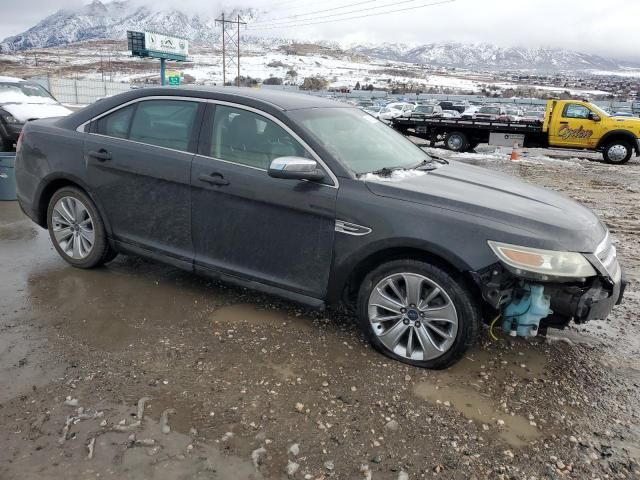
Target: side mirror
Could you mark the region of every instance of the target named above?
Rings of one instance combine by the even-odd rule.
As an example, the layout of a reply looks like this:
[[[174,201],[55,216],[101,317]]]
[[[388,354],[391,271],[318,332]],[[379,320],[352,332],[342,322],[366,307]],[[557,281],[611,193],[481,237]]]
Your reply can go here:
[[[595,122],[599,122],[601,121],[601,117],[598,115],[594,113],[590,113],[590,119],[594,121]]]
[[[279,157],[272,161],[268,170],[268,175],[275,178],[302,180],[318,181],[323,179],[325,175],[318,167],[316,161],[300,157]]]

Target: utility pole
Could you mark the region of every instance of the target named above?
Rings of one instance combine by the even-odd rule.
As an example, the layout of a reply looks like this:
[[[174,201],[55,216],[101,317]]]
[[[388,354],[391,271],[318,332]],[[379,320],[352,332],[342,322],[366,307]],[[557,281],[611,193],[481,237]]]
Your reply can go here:
[[[223,80],[223,87],[226,83],[226,73],[227,67],[234,63],[237,67],[237,72],[236,85],[240,87],[240,26],[245,24],[238,15],[236,20],[226,20],[223,12],[220,19],[216,19],[215,22],[222,24],[222,58]],[[227,55],[227,45],[235,46],[236,48],[234,54]],[[236,24],[238,29],[234,32],[234,28],[227,28],[227,24]]]

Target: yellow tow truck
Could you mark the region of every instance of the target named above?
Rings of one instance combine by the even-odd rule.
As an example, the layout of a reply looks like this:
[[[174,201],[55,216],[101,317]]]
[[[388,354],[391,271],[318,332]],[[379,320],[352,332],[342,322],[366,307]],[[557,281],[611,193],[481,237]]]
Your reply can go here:
[[[611,116],[596,105],[585,100],[548,100],[543,121],[514,121],[508,118],[498,118],[494,120],[439,118],[415,118],[399,117],[391,121],[393,127],[407,134],[429,139],[434,146],[436,142],[443,141],[446,148],[455,151],[470,151],[480,143],[507,145],[515,143],[525,147],[552,147],[601,151],[605,162],[619,164],[626,163],[634,153],[640,157],[640,118]]]

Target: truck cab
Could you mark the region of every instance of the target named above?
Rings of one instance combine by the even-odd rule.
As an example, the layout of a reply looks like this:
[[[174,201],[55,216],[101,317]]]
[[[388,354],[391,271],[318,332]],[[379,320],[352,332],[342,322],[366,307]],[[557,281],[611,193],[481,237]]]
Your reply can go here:
[[[597,106],[587,101],[573,100],[550,100],[547,105],[543,127],[544,131],[548,133],[548,141],[550,146],[566,148],[573,148],[597,150],[602,152],[605,160],[610,163],[624,163],[630,159],[633,153],[640,154],[640,119],[625,117],[613,117]]]

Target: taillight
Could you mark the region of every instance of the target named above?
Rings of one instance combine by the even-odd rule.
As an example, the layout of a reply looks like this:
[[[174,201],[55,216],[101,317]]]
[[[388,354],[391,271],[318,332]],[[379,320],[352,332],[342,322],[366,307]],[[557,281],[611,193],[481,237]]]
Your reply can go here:
[[[22,130],[19,135],[19,137],[16,143],[16,153],[18,153],[21,149],[23,138],[23,134],[24,130]]]

